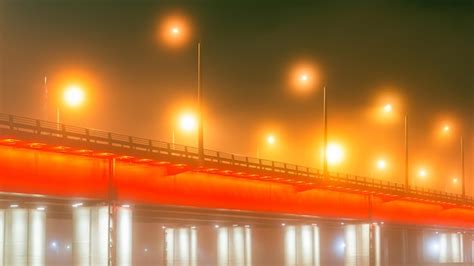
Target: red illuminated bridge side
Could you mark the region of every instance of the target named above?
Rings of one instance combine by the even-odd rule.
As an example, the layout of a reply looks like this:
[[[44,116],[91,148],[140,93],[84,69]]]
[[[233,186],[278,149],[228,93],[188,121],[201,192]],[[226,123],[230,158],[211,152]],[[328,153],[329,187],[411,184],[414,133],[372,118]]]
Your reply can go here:
[[[465,228],[474,228],[474,202],[472,198],[430,190],[408,189],[401,185],[363,177],[335,174],[324,176],[316,169],[206,150],[204,160],[200,162],[195,148],[161,142],[9,115],[0,114],[0,191],[7,195],[34,195],[47,198],[78,198],[101,201],[112,200],[119,204],[127,204],[153,206],[170,206],[247,212],[264,215],[292,215],[326,219],[337,219],[419,225]]]

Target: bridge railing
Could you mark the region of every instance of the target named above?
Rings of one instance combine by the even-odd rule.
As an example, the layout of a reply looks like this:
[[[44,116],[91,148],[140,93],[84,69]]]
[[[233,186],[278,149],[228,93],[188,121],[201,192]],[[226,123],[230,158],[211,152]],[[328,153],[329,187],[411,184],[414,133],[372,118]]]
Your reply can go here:
[[[411,187],[407,189],[404,185],[393,182],[362,176],[332,172],[325,176],[321,170],[314,168],[257,158],[205,149],[203,161],[213,163],[223,166],[237,166],[251,172],[255,170],[269,174],[283,174],[296,181],[306,181],[310,180],[326,182],[328,187],[354,187],[364,192],[379,191],[396,196],[401,195],[408,197],[428,198],[446,202],[453,202],[474,205],[474,198],[452,193],[419,187]],[[119,134],[93,129],[79,127],[35,119],[4,114],[0,114],[0,129],[7,129],[16,132],[21,132],[75,141],[104,145],[112,147],[136,150],[150,153],[150,155],[157,154],[168,156],[199,160],[198,148],[194,147]]]

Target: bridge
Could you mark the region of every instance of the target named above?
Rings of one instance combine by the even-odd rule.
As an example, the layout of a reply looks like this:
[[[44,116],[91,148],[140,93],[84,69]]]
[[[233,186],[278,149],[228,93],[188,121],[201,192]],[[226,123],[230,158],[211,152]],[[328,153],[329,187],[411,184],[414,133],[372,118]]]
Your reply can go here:
[[[201,157],[197,148],[0,113],[0,265],[377,265],[473,265],[474,198],[359,176],[330,172],[325,174],[318,169],[209,150]]]

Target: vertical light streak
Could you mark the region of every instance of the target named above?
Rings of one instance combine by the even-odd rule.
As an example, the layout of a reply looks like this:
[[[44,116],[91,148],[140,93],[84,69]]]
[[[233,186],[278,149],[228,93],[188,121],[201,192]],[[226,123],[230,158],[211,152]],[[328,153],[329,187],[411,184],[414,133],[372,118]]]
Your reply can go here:
[[[108,253],[108,207],[80,207],[78,208],[74,208],[73,213],[73,227],[74,232],[73,239],[73,251],[74,265],[92,265],[103,266],[107,265]]]
[[[313,259],[313,265],[316,266],[320,266],[320,236],[319,227],[315,225],[313,225]]]
[[[462,262],[461,253],[461,243],[462,235],[460,234],[452,233],[451,236],[451,249],[452,259],[450,262],[456,263],[460,263]]]
[[[433,250],[433,252],[439,252],[439,262],[442,263],[446,263],[449,261],[448,256],[448,236],[446,233],[442,233],[440,234],[439,235],[439,250]]]
[[[251,266],[252,264],[252,255],[251,232],[251,228],[247,227],[245,227],[245,265],[247,266]]]
[[[173,266],[174,264],[174,229],[172,228],[166,228],[165,231],[165,238],[166,244],[165,242],[166,250],[166,264],[169,266]]]
[[[121,207],[117,209],[117,244],[116,248],[117,252],[116,253],[117,258],[116,259],[117,265],[122,266],[128,266],[132,265],[132,210],[128,208],[123,208]]]
[[[45,236],[46,232],[46,213],[43,211],[34,210],[30,210],[29,213],[28,247],[28,265],[33,265],[38,266],[45,265],[45,244],[46,240]]]
[[[345,261],[344,259],[345,266],[356,266],[357,264],[357,245],[356,230],[356,226],[354,225],[346,225],[344,228],[344,238],[345,248],[344,252],[345,256]]]
[[[165,228],[165,240],[166,264],[171,266],[176,265],[197,265],[197,231],[195,227],[190,228],[186,227],[180,228]]]
[[[231,256],[230,264],[235,265],[245,265],[245,248],[244,235],[244,231],[242,227],[233,227],[232,230],[232,235],[231,239],[232,239]]]
[[[295,226],[285,226],[284,228],[284,232],[285,252],[285,265],[288,266],[292,265],[296,265],[296,230]]]
[[[12,265],[19,266],[26,265],[27,251],[28,225],[28,210],[24,209],[11,209],[7,211],[6,215],[6,219],[5,246],[5,265]]]
[[[93,207],[91,210],[91,241],[90,239],[91,247],[91,261],[92,265],[107,265],[108,257],[108,207],[104,206],[105,207]]]
[[[89,259],[90,255],[90,229],[91,220],[90,213],[90,208],[86,207],[82,207],[78,208],[74,208],[73,211],[73,265],[89,265],[90,263]]]
[[[5,234],[4,230],[5,226],[5,216],[6,211],[2,210],[0,210],[0,265],[4,266],[3,265],[4,259],[4,248]]]
[[[177,255],[177,259],[176,264],[179,265],[189,265],[190,259],[190,238],[189,229],[187,228],[179,228],[178,230],[177,228],[178,241],[177,246],[178,250]]]
[[[300,229],[301,244],[297,246],[300,247],[300,256],[297,256],[301,259],[298,262],[298,264],[305,265],[312,265],[313,263],[313,239],[312,228],[311,226],[303,225]]]
[[[228,228],[222,227],[221,227],[217,229],[218,236],[217,247],[218,255],[217,257],[218,261],[218,265],[223,266],[228,265],[229,263],[229,243]]]
[[[191,247],[190,258],[191,259],[190,264],[192,266],[196,266],[197,264],[197,232],[195,228],[191,228],[190,230],[191,234],[191,242],[190,249]]]
[[[375,255],[375,266],[381,266],[381,226],[379,225],[374,225],[374,241],[375,249],[374,247]]]

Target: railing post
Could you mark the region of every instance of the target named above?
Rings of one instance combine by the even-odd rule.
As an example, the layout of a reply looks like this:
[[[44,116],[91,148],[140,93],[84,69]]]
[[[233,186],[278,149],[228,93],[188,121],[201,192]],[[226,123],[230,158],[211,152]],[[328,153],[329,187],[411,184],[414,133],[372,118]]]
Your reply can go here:
[[[36,128],[36,134],[40,134],[41,132],[40,120],[36,120],[36,126],[37,130]]]
[[[219,165],[220,163],[220,152],[217,152],[217,161]]]
[[[61,124],[61,129],[63,138],[64,138],[68,137],[66,136],[66,132],[65,125],[63,124]]]
[[[189,157],[188,152],[188,147],[187,146],[183,147],[185,148],[185,157],[188,158]]]
[[[87,142],[90,142],[90,130],[89,129],[85,129],[86,134],[86,138]]]
[[[13,116],[11,115],[9,115],[9,125],[11,130],[13,130],[14,126],[13,128]]]
[[[134,148],[133,141],[132,137],[130,136],[128,137],[129,141],[130,149],[133,149]]]
[[[246,158],[246,165],[248,169],[249,166],[249,158],[248,157],[244,157]]]
[[[235,165],[235,159],[234,154],[231,154],[232,165]]]
[[[150,152],[154,151],[153,150],[153,146],[151,138],[149,141],[148,139],[149,151]]]
[[[109,145],[112,145],[112,136],[110,132],[108,134]]]

